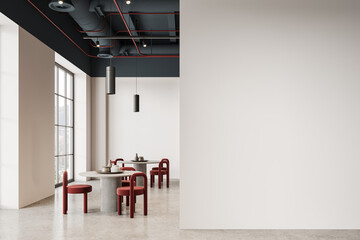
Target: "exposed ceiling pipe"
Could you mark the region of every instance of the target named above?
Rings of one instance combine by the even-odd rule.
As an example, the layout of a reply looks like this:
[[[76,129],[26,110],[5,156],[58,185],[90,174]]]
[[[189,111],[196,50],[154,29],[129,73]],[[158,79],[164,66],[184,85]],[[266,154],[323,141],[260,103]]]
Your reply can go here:
[[[133,36],[128,26],[127,22],[126,22],[121,10],[120,9],[118,4],[116,0],[113,0],[118,11],[121,17],[128,32],[130,36]],[[140,52],[136,43],[134,39],[132,39],[132,41],[134,45],[137,50],[138,54],[142,56],[141,52]]]
[[[103,29],[104,32],[111,35],[115,35],[115,31],[110,27],[110,24],[93,12],[89,12],[90,2],[89,0],[72,0],[75,10],[68,13],[80,27],[85,30],[87,35],[94,37],[99,36],[103,36],[103,33],[95,31],[90,31],[96,29]],[[120,47],[120,42],[116,41],[113,47],[111,48],[109,53],[109,49],[105,50],[101,49],[100,48],[98,56],[105,58],[118,55]],[[101,46],[111,46],[113,41],[110,40],[102,39],[98,39]]]
[[[116,7],[121,17],[128,32],[131,37],[134,37],[133,36],[128,26],[127,22],[126,22],[121,10],[120,9],[118,4],[116,0],[113,0]],[[137,51],[140,56],[146,56],[142,54],[139,49],[134,39],[135,38],[132,38],[132,41]],[[164,58],[165,56],[168,57],[179,57],[179,55],[165,55]],[[152,57],[156,57],[155,56],[159,57],[162,55],[151,55]]]
[[[143,54],[148,54],[144,56],[149,56],[153,54],[156,55],[166,54],[177,55],[179,54],[179,48],[177,44],[160,44],[152,45],[148,43],[146,48],[140,45],[140,49]],[[125,55],[123,56],[131,55],[135,55],[138,53],[137,52],[136,48],[132,45],[128,45],[122,44],[120,50],[120,54]]]
[[[82,52],[87,56],[93,58],[99,58],[96,56],[88,53],[83,49],[68,35],[56,24],[42,11],[30,0],[27,0],[28,3],[33,7],[47,20],[57,29],[72,43]],[[178,55],[153,55],[133,56],[125,56],[119,55],[121,56],[114,56],[114,58],[177,58],[180,56]]]
[[[122,1],[118,1],[118,4],[123,11],[125,13],[133,9],[136,9],[136,11],[143,12],[178,12],[179,10],[179,1],[177,0],[155,0],[135,1],[137,0],[131,1],[131,5],[127,5],[124,0],[120,0]],[[90,11],[95,11],[95,7],[101,5],[103,11],[108,13],[109,12],[117,12],[117,9],[113,3],[113,0],[92,0],[90,6]]]

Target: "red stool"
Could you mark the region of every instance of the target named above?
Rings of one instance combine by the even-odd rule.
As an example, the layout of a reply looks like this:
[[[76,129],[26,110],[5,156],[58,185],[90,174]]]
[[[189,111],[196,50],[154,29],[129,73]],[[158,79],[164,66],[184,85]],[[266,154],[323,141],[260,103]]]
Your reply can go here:
[[[67,214],[68,206],[68,194],[84,194],[84,213],[87,213],[87,193],[91,192],[92,190],[92,186],[90,185],[68,185],[68,179],[67,172],[66,170],[63,174],[63,214]]]
[[[153,187],[153,183],[155,182],[155,176],[158,175],[158,186],[160,189],[163,181],[163,176],[166,175],[167,184],[167,188],[169,188],[169,160],[167,159],[162,159],[160,163],[158,168],[153,168],[150,172],[150,187]],[[165,162],[166,166],[164,169],[163,165]],[[159,170],[160,168],[160,172]]]
[[[130,186],[122,187],[117,188],[117,194],[118,198],[117,201],[118,215],[121,215],[121,211],[122,205],[123,196],[130,196],[130,218],[134,218],[135,206],[135,197],[138,195],[144,195],[144,214],[146,217],[147,213],[147,177],[145,173],[135,173],[131,176],[130,181]],[[143,177],[144,184],[143,188],[142,186],[136,186],[136,177]]]
[[[124,161],[124,159],[120,158],[115,159],[114,161],[110,161],[112,164],[117,165],[117,162],[120,161]],[[126,164],[122,163],[122,167],[125,167],[125,165]]]

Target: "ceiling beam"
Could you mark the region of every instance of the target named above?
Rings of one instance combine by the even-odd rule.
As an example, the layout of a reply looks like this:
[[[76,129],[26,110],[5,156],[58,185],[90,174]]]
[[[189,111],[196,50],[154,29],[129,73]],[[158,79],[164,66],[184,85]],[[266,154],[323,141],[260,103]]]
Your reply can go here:
[[[101,40],[99,39],[108,40],[124,40],[141,39],[153,39],[157,40],[176,39],[180,39],[180,37],[178,36],[84,36],[83,39],[86,40]]]

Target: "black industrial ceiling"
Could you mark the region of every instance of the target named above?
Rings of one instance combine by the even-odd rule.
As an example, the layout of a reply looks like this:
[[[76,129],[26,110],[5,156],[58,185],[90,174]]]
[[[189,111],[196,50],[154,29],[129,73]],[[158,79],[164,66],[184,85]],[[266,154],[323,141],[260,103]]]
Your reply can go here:
[[[137,75],[144,77],[179,77],[179,0],[132,0],[128,5],[125,0],[71,0],[62,2],[68,3],[74,7],[71,12],[59,12],[49,8],[50,1],[30,0],[14,0],[0,2],[0,11],[59,53],[68,59],[91,76],[105,76],[105,66],[109,63],[108,57],[113,57],[112,61],[117,70],[116,76],[136,76],[135,63],[138,62],[138,68]],[[55,1],[55,8],[59,1]],[[128,38],[126,39],[114,39],[116,38]],[[93,39],[83,39],[89,37]]]

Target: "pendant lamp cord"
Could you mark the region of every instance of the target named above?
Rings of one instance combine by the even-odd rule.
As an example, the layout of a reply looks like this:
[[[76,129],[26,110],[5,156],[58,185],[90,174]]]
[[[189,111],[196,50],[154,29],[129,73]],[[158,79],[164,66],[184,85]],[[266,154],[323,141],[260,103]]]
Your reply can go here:
[[[138,73],[137,69],[138,61],[138,57],[136,57],[136,95],[138,93],[137,88],[137,78],[138,74],[137,71]],[[137,28],[137,19],[135,22],[135,26],[134,26],[136,30]],[[130,18],[130,13],[129,15],[129,20]]]
[[[111,34],[112,26],[111,15],[109,17],[110,24],[109,33],[109,37]],[[112,61],[112,57],[110,57],[109,61],[110,59],[110,66],[113,66],[111,65]],[[111,46],[109,50],[110,52],[111,55]],[[110,43],[109,46],[111,45]]]

